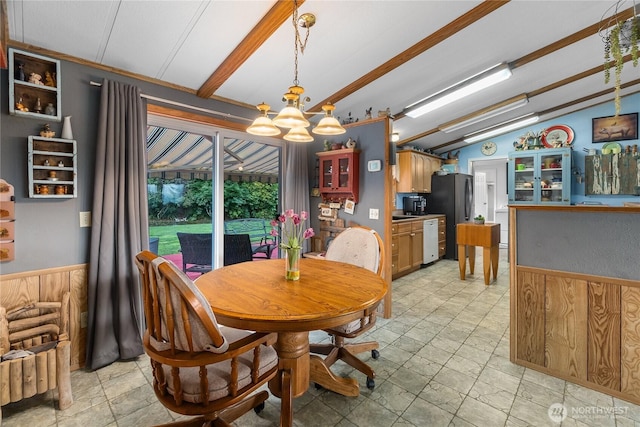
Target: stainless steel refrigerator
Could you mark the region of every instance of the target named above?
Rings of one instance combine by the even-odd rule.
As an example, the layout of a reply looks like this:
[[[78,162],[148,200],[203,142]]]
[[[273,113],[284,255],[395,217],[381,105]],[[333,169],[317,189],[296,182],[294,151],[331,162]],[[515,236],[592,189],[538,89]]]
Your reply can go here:
[[[463,222],[468,222],[473,220],[473,176],[464,174],[448,174],[446,175],[436,175],[432,176],[432,192],[427,195],[426,211],[430,214],[444,214],[446,217],[446,253],[444,258],[457,260],[456,228],[456,224]]]

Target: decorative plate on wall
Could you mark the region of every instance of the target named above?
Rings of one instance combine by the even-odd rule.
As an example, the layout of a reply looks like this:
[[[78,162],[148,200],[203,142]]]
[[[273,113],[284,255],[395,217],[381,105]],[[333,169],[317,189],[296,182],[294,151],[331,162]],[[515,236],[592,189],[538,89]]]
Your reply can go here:
[[[565,125],[555,125],[546,129],[544,134],[541,139],[541,141],[546,148],[557,148],[566,147],[570,146],[574,138],[574,134],[573,130],[569,127]]]

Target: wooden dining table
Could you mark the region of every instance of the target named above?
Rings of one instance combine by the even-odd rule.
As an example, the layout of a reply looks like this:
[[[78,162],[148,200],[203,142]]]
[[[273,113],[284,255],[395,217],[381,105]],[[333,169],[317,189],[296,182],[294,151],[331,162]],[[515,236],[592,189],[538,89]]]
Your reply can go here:
[[[364,313],[377,306],[386,294],[388,286],[385,280],[369,270],[345,263],[325,260],[302,258],[300,262],[301,275],[299,281],[289,281],[285,279],[284,259],[246,262],[228,266],[208,272],[197,279],[196,284],[209,302],[220,324],[242,329],[277,333],[277,341],[274,346],[279,356],[279,373],[269,383],[270,392],[281,398],[281,426],[293,426],[293,398],[301,396],[309,387],[311,381],[330,389],[341,391],[358,390],[358,383],[356,379],[336,376],[323,364],[323,359],[309,353],[309,332],[342,325],[362,317]]]

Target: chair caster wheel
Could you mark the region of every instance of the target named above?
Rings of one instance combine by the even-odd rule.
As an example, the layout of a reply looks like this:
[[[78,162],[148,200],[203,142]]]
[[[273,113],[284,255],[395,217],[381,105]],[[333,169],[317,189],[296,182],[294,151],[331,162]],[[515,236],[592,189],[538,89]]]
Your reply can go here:
[[[321,390],[325,388],[321,385],[317,383],[314,383],[314,385],[317,390]]]
[[[263,402],[262,402],[255,407],[254,406],[254,411],[257,415],[258,414],[263,411],[265,407],[265,403]]]
[[[375,387],[375,381],[373,378],[367,377],[366,383],[366,387],[371,390],[373,390]]]
[[[371,351],[371,355],[373,359],[378,359],[380,355],[379,351],[375,349]]]

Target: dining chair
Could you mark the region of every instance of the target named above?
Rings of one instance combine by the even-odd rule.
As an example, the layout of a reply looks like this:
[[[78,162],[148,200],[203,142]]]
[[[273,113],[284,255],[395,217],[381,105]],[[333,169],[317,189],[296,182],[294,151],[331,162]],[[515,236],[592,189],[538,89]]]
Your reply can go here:
[[[182,255],[183,272],[192,272],[202,274],[212,270],[212,233],[184,233],[178,232],[177,236],[180,244],[180,248]]]
[[[224,234],[224,249],[223,262],[225,266],[253,260],[253,255],[250,238],[249,234]]]
[[[269,393],[265,390],[254,393],[277,374],[278,358],[272,346],[276,339],[276,335],[241,330],[219,326],[208,302],[188,276],[171,262],[148,251],[143,251],[136,256],[136,263],[140,271],[146,326],[143,341],[145,351],[151,360],[154,392],[159,401],[168,409],[179,414],[197,417],[191,421],[165,424],[170,425],[226,426],[253,408],[258,413],[262,410]]]
[[[380,304],[372,307],[364,312],[362,317],[347,324],[324,330],[332,336],[332,344],[310,344],[310,352],[325,355],[324,362],[328,368],[338,360],[342,360],[367,376],[366,386],[372,390],[375,386],[375,372],[370,366],[355,355],[369,350],[374,360],[379,357],[378,342],[374,341],[351,343],[344,342],[345,340],[355,338],[363,334],[374,326]],[[362,226],[354,226],[343,231],[333,239],[326,252],[325,259],[343,262],[365,268],[382,276],[384,261],[384,248],[381,238],[375,230]]]

